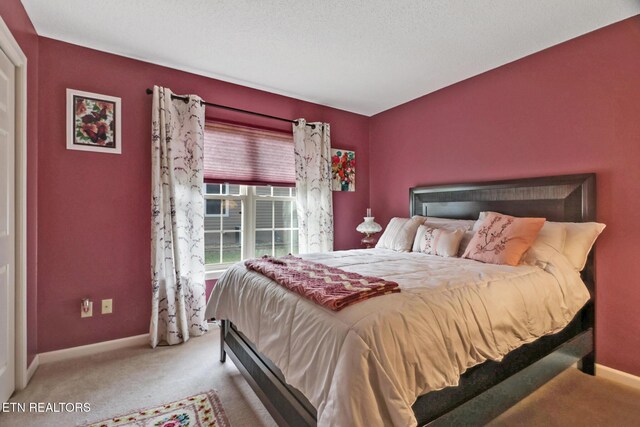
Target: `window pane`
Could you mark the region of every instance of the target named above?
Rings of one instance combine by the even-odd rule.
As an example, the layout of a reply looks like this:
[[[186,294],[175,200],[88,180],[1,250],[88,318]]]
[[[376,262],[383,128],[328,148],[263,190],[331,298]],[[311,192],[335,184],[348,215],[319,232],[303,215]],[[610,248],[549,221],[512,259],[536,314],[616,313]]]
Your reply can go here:
[[[228,184],[228,194],[231,195],[240,195],[240,185],[234,184]]]
[[[242,256],[241,247],[242,249],[241,240],[241,232],[224,232],[223,235],[223,262],[226,263],[237,262],[241,260],[241,254]]]
[[[291,237],[292,232],[287,230],[287,231],[274,231],[275,239],[275,256],[283,256],[291,253]]]
[[[273,202],[266,200],[256,200],[256,228],[272,228],[272,219],[273,217],[272,212],[272,208]]]
[[[265,255],[272,255],[272,231],[256,231],[255,248],[255,256],[258,257]]]
[[[297,229],[292,231],[292,254],[298,254],[299,252],[299,242],[298,231]]]
[[[287,187],[273,187],[273,194],[274,196],[283,197],[289,197],[290,195],[290,189]]]
[[[220,263],[220,245],[221,233],[205,233],[205,264],[216,264]]]
[[[214,200],[206,199],[205,202],[205,217],[204,219],[205,231],[215,231],[220,230],[221,224],[221,209],[222,205],[220,200]]]
[[[206,184],[205,187],[205,193],[208,194],[213,194],[217,195],[221,194],[221,184]]]
[[[296,189],[297,188],[293,187],[291,189],[290,187],[291,195],[292,197],[296,197]]]
[[[274,228],[291,228],[292,212],[292,202],[286,201],[274,201]]]
[[[269,186],[257,186],[255,187],[256,195],[261,196],[270,196],[271,194],[271,187]]]
[[[294,202],[292,202],[292,208],[291,206],[292,212],[292,227],[294,228],[298,228],[298,219],[296,203]]]
[[[240,231],[242,223],[242,202],[239,200],[225,200],[224,203],[223,229],[231,231]]]
[[[205,216],[204,221],[205,231],[216,231],[220,230],[220,222],[221,224],[220,216],[215,217],[209,216]]]
[[[220,216],[222,213],[222,201],[220,200],[210,199],[206,199],[205,202],[206,215],[215,216]]]

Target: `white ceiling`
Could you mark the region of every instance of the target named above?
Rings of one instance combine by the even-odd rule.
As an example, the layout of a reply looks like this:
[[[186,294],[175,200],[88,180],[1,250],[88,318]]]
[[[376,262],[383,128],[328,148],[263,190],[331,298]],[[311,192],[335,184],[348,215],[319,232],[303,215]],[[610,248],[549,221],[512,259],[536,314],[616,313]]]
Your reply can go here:
[[[111,0],[103,1],[71,0],[21,0],[40,35],[257,88],[367,115],[374,114],[588,32],[640,13],[640,0],[286,0]]]

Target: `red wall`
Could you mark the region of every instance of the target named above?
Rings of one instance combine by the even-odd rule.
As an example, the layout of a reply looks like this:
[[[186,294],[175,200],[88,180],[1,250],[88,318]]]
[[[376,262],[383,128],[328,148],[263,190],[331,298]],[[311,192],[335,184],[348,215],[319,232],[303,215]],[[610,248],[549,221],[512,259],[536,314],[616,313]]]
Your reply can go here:
[[[32,361],[37,353],[37,231],[37,182],[38,130],[38,37],[31,22],[19,0],[1,0],[0,5],[0,15],[20,46],[27,59],[27,87],[28,95],[27,110],[28,114],[27,127],[27,252],[27,335],[28,364]]]
[[[356,193],[334,193],[335,215],[335,247],[341,249],[358,246],[360,237],[354,230],[366,210],[369,196],[368,175],[368,118],[350,113],[109,54],[45,38],[40,38],[40,92],[39,211],[39,238],[38,351],[42,352],[145,333],[148,329],[150,310],[150,137],[151,98],[144,90],[156,84],[168,87],[178,93],[197,93],[208,101],[283,117],[329,122],[332,126],[332,146],[356,150],[360,169]],[[70,88],[122,97],[123,155],[101,154],[67,150],[65,139],[65,88]],[[209,108],[207,114],[212,118],[218,118],[290,131],[292,125]],[[114,298],[114,313],[110,315],[95,314],[93,318],[79,319],[79,302],[85,296],[97,301],[104,298]]]
[[[638,194],[640,147],[640,55],[640,18],[636,17],[560,45],[369,118],[350,113],[38,37],[19,0],[0,1],[0,13],[28,58],[28,331],[29,361],[36,353],[147,332],[149,313],[149,150],[151,101],[143,89],[158,83],[179,92],[193,92],[215,102],[286,117],[303,117],[332,123],[332,145],[358,151],[358,192],[335,194],[336,249],[358,246],[359,237],[354,230],[370,200],[378,221],[385,224],[391,216],[408,214],[408,188],[415,185],[587,172],[598,173],[598,218],[609,225],[599,241],[597,267],[598,291],[597,346],[599,363],[640,375],[640,318],[636,313],[640,302],[640,265],[635,260],[631,242],[639,238],[640,204]],[[65,150],[65,91],[67,87],[122,97],[124,150],[121,156],[70,151]],[[79,319],[77,302],[86,295],[94,299],[114,298],[114,315]],[[211,110],[218,118],[287,130],[289,125]]]
[[[635,244],[640,238],[640,57],[640,17],[635,17],[562,44],[379,114],[372,118],[370,132],[371,204],[377,218],[385,225],[390,217],[408,214],[408,189],[415,185],[527,177],[588,172],[597,172],[598,220],[609,225],[597,243],[597,363],[640,375],[640,265]]]

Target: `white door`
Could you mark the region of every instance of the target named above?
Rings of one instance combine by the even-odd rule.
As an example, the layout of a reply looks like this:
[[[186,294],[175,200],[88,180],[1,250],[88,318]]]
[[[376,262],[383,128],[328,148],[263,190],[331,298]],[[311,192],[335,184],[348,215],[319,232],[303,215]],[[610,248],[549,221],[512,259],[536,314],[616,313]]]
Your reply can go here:
[[[15,122],[15,67],[6,55],[0,49],[0,403],[7,401],[15,389],[15,216],[15,134],[14,130]]]

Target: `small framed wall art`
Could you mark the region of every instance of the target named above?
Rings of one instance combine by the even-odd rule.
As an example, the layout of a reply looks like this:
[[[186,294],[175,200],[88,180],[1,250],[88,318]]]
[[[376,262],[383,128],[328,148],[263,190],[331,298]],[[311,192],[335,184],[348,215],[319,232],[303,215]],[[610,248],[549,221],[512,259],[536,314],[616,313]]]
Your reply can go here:
[[[117,154],[121,154],[122,149],[121,128],[121,98],[75,90],[67,88],[67,112],[66,116],[67,124],[67,149]]]
[[[331,161],[332,183],[332,191],[347,191],[351,192],[355,191],[356,166],[355,155],[354,151],[339,149],[332,149]]]

